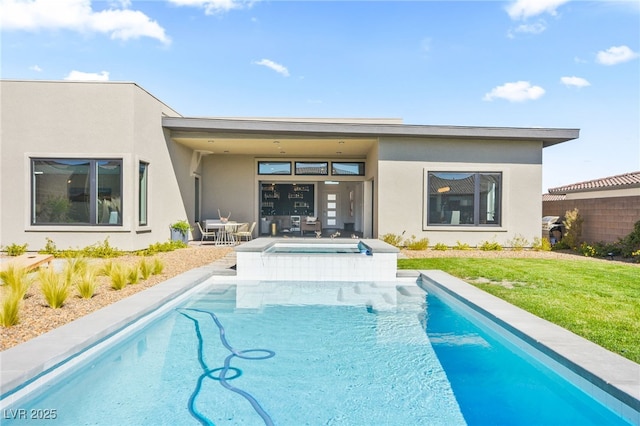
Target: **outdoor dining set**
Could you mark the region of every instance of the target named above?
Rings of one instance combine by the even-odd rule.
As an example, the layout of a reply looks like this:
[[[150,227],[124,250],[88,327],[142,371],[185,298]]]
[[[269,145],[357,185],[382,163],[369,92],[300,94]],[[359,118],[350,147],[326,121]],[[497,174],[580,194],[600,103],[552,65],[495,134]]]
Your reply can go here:
[[[198,222],[197,223],[201,236],[201,244],[206,239],[210,238],[217,245],[233,245],[238,244],[242,241],[248,241],[252,239],[252,235],[256,222],[250,224],[245,222],[238,222],[221,219],[204,220],[202,223]]]

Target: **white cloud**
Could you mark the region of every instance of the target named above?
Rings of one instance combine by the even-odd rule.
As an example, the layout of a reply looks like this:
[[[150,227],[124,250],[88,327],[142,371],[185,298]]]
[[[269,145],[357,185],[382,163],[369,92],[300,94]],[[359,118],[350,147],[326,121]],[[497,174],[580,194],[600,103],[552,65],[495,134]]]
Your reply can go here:
[[[508,5],[506,9],[512,20],[522,20],[545,13],[555,16],[557,13],[556,9],[563,4],[568,2],[570,0],[518,0]]]
[[[29,67],[30,70],[38,72],[42,72],[43,71],[41,67],[37,65],[34,65]]]
[[[277,72],[286,77],[290,76],[289,75],[289,72],[287,68],[282,65],[272,61],[268,59],[262,59],[262,60],[254,62],[255,64],[264,66],[269,68]]]
[[[614,65],[625,62],[629,61],[639,56],[638,53],[634,52],[628,46],[624,45],[622,46],[615,46],[611,47],[605,51],[599,51],[596,58],[597,62],[604,65]]]
[[[255,0],[167,0],[171,3],[178,6],[185,6],[196,7],[204,9],[206,15],[212,15],[227,12],[234,9],[241,9],[245,7],[251,7]]]
[[[170,44],[170,39],[161,26],[142,12],[126,9],[131,2],[124,0],[109,3],[111,8],[97,12],[92,9],[91,0],[61,0],[57,1],[45,0],[0,0],[0,25],[6,30],[16,30],[37,31],[43,29],[64,29],[81,32],[95,32],[109,34],[112,39],[120,39],[125,40],[146,37],[154,38],[165,44]],[[122,8],[116,8],[118,4]]]
[[[520,25],[513,30],[513,32],[518,33],[539,34],[545,31],[547,27],[545,21],[541,20],[537,22],[532,24],[524,24]],[[512,37],[512,34],[509,35]]]
[[[72,70],[63,80],[82,81],[109,81],[109,72],[103,71],[100,73],[88,73],[75,70]]]
[[[575,87],[579,88],[586,87],[591,85],[590,82],[583,78],[574,76],[570,76],[572,77],[561,77],[561,82],[567,86],[570,87]]]
[[[537,99],[544,95],[545,91],[541,86],[532,86],[528,81],[519,81],[517,82],[505,83],[504,85],[493,88],[489,93],[485,94],[482,100],[490,101],[497,99],[504,99],[513,102],[519,102]]]

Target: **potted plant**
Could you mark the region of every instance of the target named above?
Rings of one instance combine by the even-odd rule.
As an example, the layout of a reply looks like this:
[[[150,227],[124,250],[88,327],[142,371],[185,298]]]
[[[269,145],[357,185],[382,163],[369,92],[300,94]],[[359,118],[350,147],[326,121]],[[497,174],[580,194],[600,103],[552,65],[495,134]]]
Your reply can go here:
[[[192,229],[191,225],[185,220],[180,220],[170,225],[171,233],[171,241],[181,241],[188,244],[188,234]]]

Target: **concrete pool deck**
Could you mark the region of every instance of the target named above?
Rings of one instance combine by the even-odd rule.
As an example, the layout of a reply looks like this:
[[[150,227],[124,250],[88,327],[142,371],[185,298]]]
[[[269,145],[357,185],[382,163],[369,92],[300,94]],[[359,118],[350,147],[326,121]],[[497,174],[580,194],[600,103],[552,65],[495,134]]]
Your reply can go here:
[[[398,278],[422,277],[428,288],[447,295],[483,314],[571,371],[583,378],[593,389],[584,389],[592,395],[602,398],[604,393],[611,396],[605,402],[607,406],[633,424],[640,424],[640,365],[607,350],[547,321],[541,319],[442,271],[417,271],[397,270]],[[23,384],[33,380],[43,373],[53,369],[79,352],[100,342],[138,318],[149,314],[189,290],[213,277],[222,283],[232,284],[236,278],[232,267],[235,263],[235,253],[204,267],[194,269],[31,340],[0,353],[0,410],[12,404]]]

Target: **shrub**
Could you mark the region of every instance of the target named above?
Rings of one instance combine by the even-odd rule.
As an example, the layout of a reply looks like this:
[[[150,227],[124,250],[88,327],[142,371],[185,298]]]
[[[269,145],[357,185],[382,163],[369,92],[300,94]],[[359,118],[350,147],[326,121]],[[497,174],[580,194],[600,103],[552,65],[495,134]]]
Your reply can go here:
[[[402,241],[402,235],[398,235],[390,233],[389,233],[382,235],[381,240],[387,243],[396,247],[401,247]]]
[[[634,228],[632,232],[622,239],[620,240],[618,245],[620,248],[620,254],[625,257],[636,257],[635,253],[640,252],[640,221],[638,221],[634,224]]]
[[[584,242],[580,245],[579,250],[579,252],[583,255],[587,257],[594,257],[596,254],[596,249],[585,242]]]
[[[516,234],[512,239],[508,241],[508,245],[515,251],[520,251],[525,250],[523,249],[529,245],[529,244],[528,240],[523,236],[519,234]]]
[[[138,266],[141,276],[143,280],[147,280],[152,273],[153,271],[153,265],[145,259],[144,258],[139,262]]]
[[[477,247],[481,250],[486,251],[500,251],[503,249],[502,247],[499,243],[495,242],[484,241]]]
[[[580,241],[582,233],[582,225],[584,220],[580,214],[579,215],[579,210],[576,208],[570,211],[566,211],[565,216],[563,223],[565,227],[565,232],[562,240],[567,244],[570,249],[576,250]]]
[[[121,256],[122,252],[109,244],[109,237],[106,237],[102,243],[98,243],[91,245],[87,247],[82,250],[83,254],[89,257],[100,258],[111,258]]]
[[[111,287],[116,290],[122,290],[128,283],[128,271],[120,264],[113,264],[110,270],[109,275],[111,282]]]
[[[457,241],[455,246],[452,247],[453,250],[471,250],[471,248],[469,244],[460,242],[461,241]]]
[[[423,238],[419,240],[416,240],[416,236],[412,234],[411,238],[407,239],[404,244],[407,249],[410,250],[426,250],[428,247],[429,241],[427,238]]]
[[[108,262],[104,262],[99,272],[99,274],[105,276],[110,277],[111,273],[111,271],[114,265],[113,261],[106,261]]]
[[[160,259],[156,258],[155,257],[153,262],[152,269],[152,274],[154,275],[158,275],[162,273],[164,268],[164,265]]]
[[[76,282],[76,288],[79,294],[83,298],[88,299],[92,298],[95,294],[99,284],[96,278],[97,274],[97,269],[94,267],[89,267],[80,273],[80,274]]]
[[[535,237],[533,242],[532,244],[532,248],[536,251],[550,251],[552,248],[551,244],[549,240],[545,238]]]
[[[8,256],[19,256],[25,253],[28,245],[26,242],[24,245],[19,245],[14,243],[8,246],[7,246],[5,250]]]
[[[33,277],[30,276],[26,268],[16,267],[13,265],[9,265],[6,269],[0,272],[0,281],[9,288],[9,291],[21,299],[24,298],[33,282]]]
[[[53,268],[48,268],[39,270],[38,275],[39,278],[41,291],[45,299],[50,307],[56,309],[62,307],[69,294],[70,287],[70,283],[65,274],[57,274]]]
[[[15,325],[19,323],[19,314],[20,304],[22,297],[18,294],[10,291],[5,294],[1,304],[0,315],[0,326],[7,327]]]
[[[147,248],[136,252],[137,255],[146,256],[151,256],[161,252],[169,252],[174,250],[188,247],[189,245],[180,240],[175,241],[169,241],[152,244]]]
[[[636,251],[631,253],[631,257],[635,260],[633,261],[640,263],[640,249]]]
[[[448,246],[443,243],[437,243],[433,246],[433,250],[445,251],[448,250]]]
[[[130,284],[135,284],[139,283],[140,273],[138,265],[131,265],[128,269],[127,274],[128,280]]]

